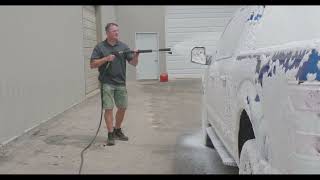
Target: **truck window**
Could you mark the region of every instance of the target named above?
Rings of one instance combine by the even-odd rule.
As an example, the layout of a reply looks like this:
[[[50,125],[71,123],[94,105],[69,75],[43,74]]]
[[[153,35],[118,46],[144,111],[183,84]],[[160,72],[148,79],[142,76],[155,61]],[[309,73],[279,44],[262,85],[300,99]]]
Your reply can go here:
[[[246,20],[246,18],[245,7],[241,7],[234,15],[230,21],[229,22],[221,36],[217,47],[217,59],[225,58],[230,57],[232,56],[235,50],[238,46],[240,37],[243,31]]]
[[[320,24],[318,18],[320,15],[319,7],[315,6],[275,6],[269,7],[267,6],[264,12],[264,16],[262,20],[262,26],[257,30],[256,39],[256,48],[262,48],[270,46],[279,45],[290,42],[295,41],[309,40],[317,38],[320,38]]]

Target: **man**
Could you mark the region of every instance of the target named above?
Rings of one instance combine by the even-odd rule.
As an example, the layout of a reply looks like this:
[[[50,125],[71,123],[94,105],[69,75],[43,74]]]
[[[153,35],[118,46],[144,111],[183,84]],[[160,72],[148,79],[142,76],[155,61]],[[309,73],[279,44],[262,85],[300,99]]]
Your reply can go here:
[[[137,49],[134,49],[134,53],[122,53],[118,54],[113,52],[125,51],[129,50],[128,46],[124,43],[119,40],[119,26],[115,23],[108,23],[105,28],[107,38],[103,41],[96,45],[92,53],[90,63],[91,68],[99,68],[99,81],[101,82],[102,90],[102,97],[103,109],[106,111],[104,116],[107,127],[108,133],[107,145],[115,145],[115,139],[126,141],[128,141],[128,137],[122,132],[121,127],[124,117],[125,113],[128,103],[128,99],[126,87],[126,60],[130,64],[134,66],[138,65],[138,60],[139,54]],[[115,127],[113,127],[113,113],[114,103],[117,107]]]

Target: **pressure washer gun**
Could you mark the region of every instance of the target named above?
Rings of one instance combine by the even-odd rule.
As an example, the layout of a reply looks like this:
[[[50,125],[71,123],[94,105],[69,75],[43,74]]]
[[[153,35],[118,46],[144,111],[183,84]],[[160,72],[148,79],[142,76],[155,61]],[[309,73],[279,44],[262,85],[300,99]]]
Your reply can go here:
[[[170,54],[172,54],[171,49],[172,48],[165,48],[161,49],[158,49],[154,50],[150,49],[144,50],[138,50],[137,53],[145,53],[160,52],[166,52]],[[125,54],[134,53],[134,51],[132,50],[125,50],[123,51],[116,51],[111,53],[114,55],[118,55]]]
[[[172,54],[171,48],[164,48],[160,49],[153,50],[153,49],[142,50],[138,50],[137,53],[145,53],[160,52],[166,52],[170,54]],[[126,54],[133,53],[136,51],[130,50],[125,50],[123,51],[115,51],[110,54],[113,54],[114,55],[122,58],[121,54]],[[105,72],[106,70],[109,66],[112,63],[108,63],[105,68]]]

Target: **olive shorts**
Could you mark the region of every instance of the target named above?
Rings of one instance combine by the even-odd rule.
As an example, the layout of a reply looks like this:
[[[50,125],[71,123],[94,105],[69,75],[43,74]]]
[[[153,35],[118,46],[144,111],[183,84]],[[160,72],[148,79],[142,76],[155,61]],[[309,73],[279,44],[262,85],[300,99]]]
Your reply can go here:
[[[126,86],[119,86],[107,84],[103,83],[105,84],[102,84],[102,99],[103,109],[113,109],[115,104],[117,108],[122,108],[126,109],[128,104],[128,98]]]

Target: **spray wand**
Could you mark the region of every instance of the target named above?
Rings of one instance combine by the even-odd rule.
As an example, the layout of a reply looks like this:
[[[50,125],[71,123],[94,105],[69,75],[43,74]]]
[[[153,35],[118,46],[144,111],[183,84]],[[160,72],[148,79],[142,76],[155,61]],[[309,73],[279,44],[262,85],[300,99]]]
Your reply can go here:
[[[144,50],[138,50],[137,53],[145,53],[160,52],[169,52],[167,53],[172,54],[171,49],[172,48],[165,48],[161,49],[158,49],[154,50],[150,49]],[[123,51],[119,51],[111,53],[115,55],[126,54],[133,53],[136,51],[129,50],[125,50]]]

